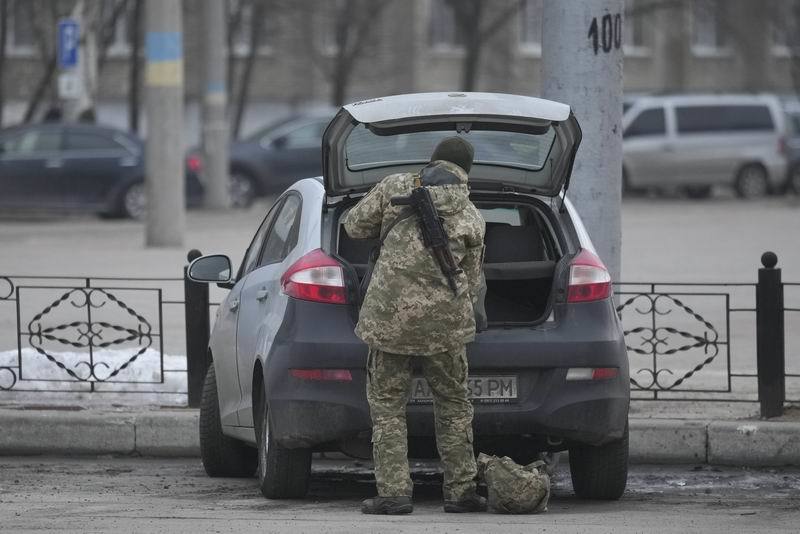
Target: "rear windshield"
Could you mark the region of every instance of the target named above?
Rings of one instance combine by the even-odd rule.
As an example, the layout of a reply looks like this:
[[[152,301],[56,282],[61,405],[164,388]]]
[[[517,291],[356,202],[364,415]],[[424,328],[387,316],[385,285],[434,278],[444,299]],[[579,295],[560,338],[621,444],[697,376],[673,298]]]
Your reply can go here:
[[[352,131],[347,140],[345,150],[348,170],[355,171],[413,163],[423,164],[429,161],[435,146],[443,139],[454,135],[454,131],[438,131],[407,133],[385,136],[380,136],[373,133],[362,124]],[[541,134],[480,130],[456,134],[471,143],[475,150],[474,163],[517,168],[532,171],[539,171],[544,167],[554,143],[555,135],[554,129],[550,127],[545,133]]]

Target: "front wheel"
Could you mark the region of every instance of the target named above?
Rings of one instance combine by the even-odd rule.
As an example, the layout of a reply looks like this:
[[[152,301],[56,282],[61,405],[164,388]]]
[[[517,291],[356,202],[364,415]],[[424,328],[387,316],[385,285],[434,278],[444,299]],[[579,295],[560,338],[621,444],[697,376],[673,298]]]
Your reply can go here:
[[[258,476],[261,493],[268,499],[282,499],[301,498],[305,496],[308,490],[311,466],[311,449],[288,449],[279,445],[273,438],[270,426],[267,406],[262,392],[262,398],[259,421],[256,429],[258,433]]]
[[[629,441],[628,426],[626,422],[623,438],[600,446],[578,445],[569,449],[569,460],[571,476],[574,490],[577,496],[585,499],[608,500],[616,500],[621,497],[627,485]]]

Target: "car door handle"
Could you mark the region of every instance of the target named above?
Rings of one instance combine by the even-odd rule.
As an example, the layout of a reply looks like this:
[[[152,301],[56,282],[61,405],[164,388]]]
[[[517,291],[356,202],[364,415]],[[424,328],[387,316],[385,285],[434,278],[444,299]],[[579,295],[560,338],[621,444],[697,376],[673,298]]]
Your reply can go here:
[[[267,290],[266,289],[262,289],[257,291],[256,296],[256,300],[260,301],[264,301],[268,298],[269,294]]]
[[[63,163],[63,160],[59,158],[55,158],[51,159],[47,159],[45,163],[45,167],[48,168],[58,168],[62,167]]]
[[[233,300],[229,303],[229,308],[231,311],[235,311],[238,309],[239,303],[240,302],[238,298]]]

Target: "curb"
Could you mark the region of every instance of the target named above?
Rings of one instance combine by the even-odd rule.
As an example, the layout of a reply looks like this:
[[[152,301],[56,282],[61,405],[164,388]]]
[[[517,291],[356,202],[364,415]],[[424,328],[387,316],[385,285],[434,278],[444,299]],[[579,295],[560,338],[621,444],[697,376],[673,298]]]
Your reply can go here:
[[[199,457],[198,411],[194,409],[180,409],[126,412],[0,409],[0,455],[94,455],[103,454],[138,455],[156,457]],[[800,422],[750,421],[713,421],[670,419],[630,419],[630,463],[671,464],[705,464],[745,466],[800,466]]]

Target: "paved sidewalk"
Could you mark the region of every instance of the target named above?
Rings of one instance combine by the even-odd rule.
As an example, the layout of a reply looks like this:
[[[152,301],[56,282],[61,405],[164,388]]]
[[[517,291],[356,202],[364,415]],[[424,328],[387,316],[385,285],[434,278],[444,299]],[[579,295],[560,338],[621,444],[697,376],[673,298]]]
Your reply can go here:
[[[114,411],[92,410],[47,410],[2,408],[0,412],[0,455],[38,454],[43,455],[89,455],[106,454],[156,456],[197,456],[199,452],[198,431],[198,411],[193,409],[161,409]],[[800,423],[793,410],[781,421],[633,418],[630,422],[630,457],[632,463],[699,464],[750,466],[800,466]]]

